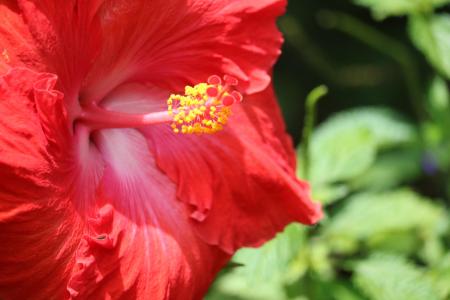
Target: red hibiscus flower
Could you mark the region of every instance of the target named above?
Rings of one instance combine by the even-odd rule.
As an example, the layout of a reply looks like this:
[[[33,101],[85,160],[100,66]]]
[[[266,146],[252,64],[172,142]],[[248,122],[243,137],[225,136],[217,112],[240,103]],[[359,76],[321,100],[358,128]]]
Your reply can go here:
[[[320,207],[310,201],[308,185],[295,179],[295,162],[291,143],[286,134],[270,83],[270,71],[280,51],[281,38],[274,21],[284,11],[284,0],[63,0],[2,0],[0,7],[0,299],[201,299],[218,271],[239,247],[259,245],[271,238],[287,224],[294,221],[312,224],[321,217]],[[228,74],[222,78],[211,74]]]

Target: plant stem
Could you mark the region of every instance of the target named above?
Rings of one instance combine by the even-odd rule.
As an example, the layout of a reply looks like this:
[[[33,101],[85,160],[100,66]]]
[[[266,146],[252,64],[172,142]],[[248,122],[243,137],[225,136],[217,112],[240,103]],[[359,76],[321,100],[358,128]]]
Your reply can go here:
[[[303,150],[302,152],[302,156],[303,170],[304,178],[308,180],[310,175],[310,142],[315,123],[316,117],[316,110],[317,102],[328,93],[328,88],[324,85],[320,85],[311,91],[308,95],[306,99],[305,108],[305,122],[303,130],[302,145]]]

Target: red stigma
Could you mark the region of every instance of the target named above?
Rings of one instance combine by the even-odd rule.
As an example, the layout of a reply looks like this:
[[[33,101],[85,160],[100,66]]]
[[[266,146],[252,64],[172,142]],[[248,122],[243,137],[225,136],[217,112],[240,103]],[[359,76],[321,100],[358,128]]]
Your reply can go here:
[[[239,103],[243,101],[243,97],[241,93],[237,91],[233,91],[231,94],[231,95],[235,100],[235,101]]]
[[[223,105],[228,106],[230,106],[234,104],[235,100],[235,98],[233,96],[229,95],[222,97],[222,101]]]
[[[209,87],[206,92],[208,96],[209,97],[214,98],[212,97],[217,97],[219,93],[219,89],[218,91],[217,87]]]
[[[209,83],[207,84],[214,85],[219,85],[223,82],[222,81],[220,77],[216,75],[213,75],[209,77],[207,81]]]
[[[238,85],[238,81],[235,77],[227,75],[225,75],[224,78],[225,83],[228,85],[232,86],[236,86]]]

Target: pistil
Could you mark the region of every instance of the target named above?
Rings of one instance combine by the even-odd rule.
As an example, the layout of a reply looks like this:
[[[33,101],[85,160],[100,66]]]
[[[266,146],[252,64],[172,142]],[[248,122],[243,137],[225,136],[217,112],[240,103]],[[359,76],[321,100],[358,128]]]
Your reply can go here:
[[[175,94],[171,95],[167,101],[167,111],[153,112],[145,114],[134,114],[107,110],[94,102],[83,108],[79,121],[92,130],[96,130],[110,128],[137,128],[146,126],[166,123],[170,123],[174,133],[195,134],[215,133],[223,129],[224,125],[226,125],[231,114],[231,106],[242,101],[242,95],[238,92],[230,88],[238,84],[238,80],[230,76],[224,76],[224,84],[219,76],[214,75],[209,78],[207,83],[201,83],[194,86],[186,86],[184,95]]]
[[[96,130],[110,128],[135,128],[164,123],[170,123],[173,119],[173,118],[168,111],[154,112],[143,114],[134,114],[112,111],[107,110],[95,104],[91,104],[91,105],[83,109],[80,121],[87,125],[92,130]]]

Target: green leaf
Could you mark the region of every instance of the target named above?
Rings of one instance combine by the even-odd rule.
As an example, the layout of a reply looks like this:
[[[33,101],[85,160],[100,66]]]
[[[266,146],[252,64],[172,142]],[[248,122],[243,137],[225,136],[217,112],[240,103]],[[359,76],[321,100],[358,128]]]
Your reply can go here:
[[[435,15],[428,17],[417,15],[411,17],[409,24],[409,32],[411,37],[417,48],[421,50],[428,60],[434,67],[438,71],[448,79],[450,78],[450,15],[446,14],[442,14],[440,15]]]
[[[297,224],[292,224],[287,227],[283,233],[277,235],[276,238],[270,241],[260,248],[253,249],[249,248],[245,248],[238,251],[233,258],[233,262],[244,265],[241,267],[236,267],[222,276],[215,284],[215,292],[225,297],[225,294],[228,298],[237,297],[240,299],[257,299],[266,300],[278,299],[282,300],[287,298],[283,287],[288,276],[289,265],[296,257],[303,241],[305,237],[305,229]],[[296,261],[297,265],[300,262]]]
[[[352,285],[351,287],[350,281],[344,281],[340,282],[335,282],[332,287],[332,293],[335,299],[338,300],[361,300],[366,299],[361,296],[361,295],[357,293],[356,289]]]
[[[367,127],[349,126],[343,123],[333,122],[319,129],[313,139],[311,150],[312,151],[311,162],[311,181],[315,184],[319,184],[330,183],[348,180],[357,176],[366,170],[373,162],[376,156],[376,146],[374,137],[371,131]]]
[[[370,299],[377,300],[430,300],[439,299],[430,281],[424,275],[423,271],[407,261],[403,258],[384,254],[378,254],[371,257],[367,260],[360,262],[356,267],[353,279],[355,283]]]
[[[378,19],[382,19],[389,16],[398,16],[415,13],[425,12],[429,12],[433,10],[433,8],[441,6],[446,4],[450,2],[449,0],[354,0],[355,3],[361,5],[368,7],[373,11],[374,17]]]
[[[427,93],[427,109],[431,116],[433,120],[435,129],[437,131],[438,139],[450,140],[450,137],[448,129],[450,126],[450,93],[448,88],[447,83],[443,78],[439,76],[435,76],[429,85]],[[441,141],[437,142],[441,144]]]
[[[323,233],[333,246],[334,251],[347,253],[353,251],[356,243],[364,241],[369,245],[378,247],[384,243],[388,249],[394,240],[395,246],[401,248],[411,246],[415,246],[414,242],[410,238],[416,239],[421,237],[426,238],[427,234],[436,232],[441,224],[441,222],[444,217],[444,210],[440,207],[434,204],[428,199],[422,197],[409,190],[400,190],[396,191],[381,193],[365,193],[354,196],[348,201],[346,206],[335,216],[331,219]],[[406,243],[402,246],[401,242]]]
[[[450,107],[450,95],[446,81],[442,78],[438,76],[435,76],[432,81],[429,88],[428,93],[428,97],[431,109],[432,110],[438,112],[447,111]]]
[[[446,253],[448,254],[444,257],[430,270],[429,275],[436,288],[439,293],[441,299],[447,299],[450,295],[450,253]]]
[[[324,202],[345,196],[349,190],[345,184],[339,184],[358,177],[368,170],[376,159],[377,151],[390,148],[411,142],[416,137],[413,127],[404,121],[391,111],[383,108],[359,108],[336,114],[317,128],[312,137],[310,148],[310,176],[309,180],[313,186],[314,196]],[[302,157],[300,148],[298,158]]]
[[[421,157],[419,152],[414,150],[409,149],[407,150],[402,150],[385,153],[380,156],[370,169],[360,176],[351,181],[351,185],[352,189],[380,191],[395,187],[405,182],[411,181],[419,176],[421,171]]]
[[[341,199],[347,196],[351,191],[349,187],[345,184],[326,184],[328,185],[314,186],[313,189],[313,193],[314,199],[320,199],[321,203],[326,205],[331,203],[339,199]]]
[[[406,122],[397,114],[391,110],[386,108],[376,108],[368,107],[366,108],[357,108],[337,115],[334,119],[335,124],[329,124],[329,126],[339,125],[337,124],[342,122],[342,126],[350,126],[367,128],[373,135],[374,141],[379,149],[389,148],[396,145],[408,143],[415,138],[414,130],[411,125]]]

